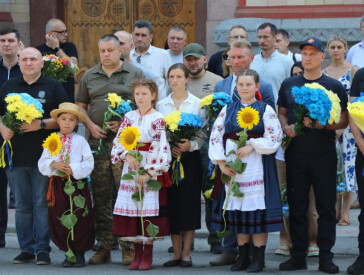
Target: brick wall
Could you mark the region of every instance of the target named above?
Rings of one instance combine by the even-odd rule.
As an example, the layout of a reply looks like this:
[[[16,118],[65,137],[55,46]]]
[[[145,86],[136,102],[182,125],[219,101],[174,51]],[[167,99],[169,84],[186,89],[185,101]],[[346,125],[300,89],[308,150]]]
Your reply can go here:
[[[0,27],[2,27],[9,24],[19,30],[22,42],[27,46],[31,45],[30,44],[30,27],[29,4],[29,0],[0,0],[0,11],[3,13],[0,16]],[[11,18],[11,20],[8,19]]]

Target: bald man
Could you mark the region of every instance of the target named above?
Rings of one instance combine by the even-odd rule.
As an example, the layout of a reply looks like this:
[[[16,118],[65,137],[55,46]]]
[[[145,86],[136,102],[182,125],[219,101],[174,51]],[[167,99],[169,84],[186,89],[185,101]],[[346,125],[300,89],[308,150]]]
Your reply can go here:
[[[0,121],[0,132],[4,140],[10,140],[12,145],[13,154],[12,158],[13,166],[12,172],[7,164],[6,171],[9,183],[13,185],[16,198],[16,228],[18,240],[21,252],[13,261],[14,264],[22,264],[32,261],[36,258],[36,265],[46,265],[50,263],[49,253],[51,249],[49,245],[50,241],[50,237],[48,223],[48,210],[46,198],[48,187],[48,178],[40,174],[37,163],[42,153],[42,143],[58,126],[56,121],[50,117],[50,111],[57,108],[59,104],[70,100],[69,99],[63,87],[58,81],[41,75],[41,70],[43,66],[42,54],[36,48],[25,48],[20,54],[18,61],[22,75],[6,82],[0,89],[0,116],[4,116],[6,109],[5,97],[10,93],[27,93],[37,100],[42,104],[44,112],[42,118],[33,120],[30,124],[24,123],[20,126],[24,133],[21,135],[15,133]]]
[[[129,33],[125,31],[118,31],[113,34],[118,38],[120,42],[121,52],[121,56],[131,64],[136,67],[140,69],[144,72],[145,78],[147,78],[151,79],[155,82],[155,76],[150,69],[149,69],[141,64],[131,60],[130,56],[130,52],[134,49],[134,45],[133,41],[132,34]]]
[[[72,42],[68,42],[68,30],[64,22],[56,18],[51,18],[47,23],[45,29],[46,33],[45,37],[47,42],[36,47],[40,51],[42,55],[50,54],[54,54],[62,58],[64,57],[70,59],[73,63],[78,64],[78,53],[76,47]],[[67,78],[66,82],[61,82],[72,102],[74,102],[74,78],[70,76]]]

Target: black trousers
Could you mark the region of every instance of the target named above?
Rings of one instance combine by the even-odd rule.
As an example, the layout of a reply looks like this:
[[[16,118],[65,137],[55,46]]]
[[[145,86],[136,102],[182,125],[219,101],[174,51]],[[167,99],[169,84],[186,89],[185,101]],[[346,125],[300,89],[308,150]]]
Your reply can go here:
[[[336,185],[337,159],[335,147],[330,151],[306,153],[286,151],[287,192],[289,207],[290,233],[293,246],[291,256],[301,258],[306,257],[309,242],[308,235],[308,223],[306,215],[309,205],[309,192],[312,184],[314,191],[317,211],[319,216],[318,221],[318,236],[317,243],[320,250],[320,259],[332,259],[333,257],[331,250],[335,243],[336,233],[336,212],[335,208],[336,200]]]
[[[361,210],[359,216],[358,215],[359,227],[358,244],[360,256],[364,257],[364,177],[362,173],[363,172],[364,164],[364,157],[359,148],[358,147],[356,156],[355,169],[358,187],[358,195],[360,207]]]
[[[7,198],[7,187],[8,183],[5,171],[5,169],[1,168],[0,169],[0,244],[3,245],[5,244],[5,235],[7,228],[8,217]]]

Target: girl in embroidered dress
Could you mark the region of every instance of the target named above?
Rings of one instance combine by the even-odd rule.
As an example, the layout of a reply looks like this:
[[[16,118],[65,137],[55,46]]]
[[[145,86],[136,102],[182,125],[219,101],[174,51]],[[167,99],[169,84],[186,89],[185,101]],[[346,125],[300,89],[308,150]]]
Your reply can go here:
[[[123,161],[124,165],[122,175],[132,170],[136,170],[141,167],[147,170],[148,172],[137,177],[137,182],[143,185],[144,196],[143,209],[140,209],[140,204],[132,198],[133,193],[138,189],[138,185],[132,180],[121,180],[117,198],[114,208],[114,216],[113,233],[119,236],[135,236],[142,235],[142,230],[140,220],[141,210],[143,217],[146,217],[144,221],[144,227],[147,228],[149,221],[153,224],[159,226],[159,232],[156,236],[164,236],[169,235],[169,222],[167,210],[167,198],[166,187],[170,185],[170,180],[167,172],[170,166],[171,160],[171,155],[169,145],[166,138],[165,123],[162,115],[154,109],[158,93],[158,88],[154,81],[147,79],[135,80],[132,86],[134,96],[138,109],[130,112],[125,115],[122,121],[117,135],[113,143],[113,147],[111,153],[112,163]],[[122,145],[119,141],[119,137],[122,130],[129,126],[137,126],[141,135],[139,142],[146,145],[138,148],[143,157],[140,164]],[[129,270],[145,270],[150,269],[152,262],[153,239],[146,241],[143,249],[143,241],[134,241],[134,248],[135,254],[133,262],[129,266]],[[146,182],[151,179],[158,179],[162,184],[162,188],[158,191],[153,191],[146,188]],[[150,236],[145,230],[146,237]]]
[[[240,191],[244,193],[244,198],[238,198],[231,195],[227,204],[225,215],[227,226],[226,230],[236,235],[239,247],[239,257],[236,263],[232,266],[231,270],[246,270],[250,272],[261,272],[264,266],[264,255],[268,232],[280,231],[282,227],[282,212],[275,160],[274,154],[280,146],[282,135],[281,127],[276,114],[270,106],[255,99],[255,93],[260,87],[258,74],[253,70],[248,69],[240,73],[237,79],[237,88],[241,101],[234,102],[223,108],[212,129],[209,146],[209,156],[212,162],[218,165],[222,173],[229,176],[235,175],[235,179],[240,185]],[[238,139],[237,133],[242,131],[237,122],[237,111],[248,106],[255,108],[259,113],[260,122],[249,131],[247,145],[237,150],[237,145],[230,139]],[[221,192],[219,201],[220,211],[218,215],[213,211],[212,228],[219,231],[223,230],[222,210],[226,196],[225,192],[228,188],[228,183],[223,183],[226,188],[220,188]],[[226,156],[233,149],[242,162],[247,164],[246,170],[241,174],[236,175],[234,170],[223,163],[235,160],[236,155]],[[249,244],[251,236],[254,244],[253,262],[250,261]]]
[[[60,129],[58,133],[61,139],[63,153],[56,156],[51,156],[45,148],[38,162],[39,171],[44,175],[50,177],[49,188],[47,198],[50,201],[48,211],[48,217],[51,239],[61,250],[68,251],[67,239],[69,234],[69,230],[61,224],[60,218],[70,207],[69,197],[63,190],[69,177],[60,177],[56,175],[57,170],[61,171],[70,176],[73,182],[80,179],[84,184],[83,188],[76,187],[72,197],[80,195],[86,199],[85,206],[88,210],[87,214],[83,216],[85,209],[73,212],[77,217],[77,222],[74,226],[74,240],[68,239],[69,247],[75,255],[76,259],[75,263],[70,262],[67,258],[62,262],[62,267],[81,267],[85,266],[84,252],[91,249],[95,241],[92,210],[92,203],[86,179],[91,173],[94,167],[94,159],[90,148],[85,138],[75,133],[74,131],[78,123],[84,121],[85,115],[81,113],[78,106],[72,103],[61,103],[58,109],[53,110],[50,114],[52,118],[56,119]],[[69,163],[65,163],[64,157],[68,152]]]

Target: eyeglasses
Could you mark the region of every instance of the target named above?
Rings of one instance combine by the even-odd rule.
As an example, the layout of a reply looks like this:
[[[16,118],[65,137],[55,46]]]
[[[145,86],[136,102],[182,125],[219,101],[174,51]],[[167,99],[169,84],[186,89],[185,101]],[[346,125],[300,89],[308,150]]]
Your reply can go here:
[[[246,37],[242,35],[235,35],[228,38],[235,39],[240,39],[238,38],[242,39],[245,39]]]
[[[68,34],[68,30],[58,31],[53,30],[50,32],[55,32],[63,35]]]
[[[141,56],[138,56],[136,59],[137,64],[138,63],[141,63]]]
[[[222,57],[224,60],[227,60],[229,56],[228,54],[223,54]]]

